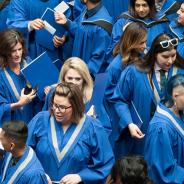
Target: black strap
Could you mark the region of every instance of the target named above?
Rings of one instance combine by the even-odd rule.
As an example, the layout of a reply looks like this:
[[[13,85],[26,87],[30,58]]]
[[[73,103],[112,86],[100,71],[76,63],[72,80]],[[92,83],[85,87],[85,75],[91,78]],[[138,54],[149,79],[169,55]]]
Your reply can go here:
[[[110,34],[111,34],[113,25],[111,23],[104,20],[98,20],[96,21],[91,22],[89,21],[84,21],[82,22],[83,26],[85,24],[90,24],[97,25],[103,28]]]
[[[1,1],[0,2],[0,10],[1,10],[7,6],[10,2],[10,0],[3,0]]]

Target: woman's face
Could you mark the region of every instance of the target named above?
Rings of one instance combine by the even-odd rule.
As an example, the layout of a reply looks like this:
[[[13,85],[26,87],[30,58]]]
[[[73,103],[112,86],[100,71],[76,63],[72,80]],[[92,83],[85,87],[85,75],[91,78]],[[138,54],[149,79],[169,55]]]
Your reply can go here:
[[[162,69],[166,71],[168,71],[174,62],[175,62],[176,58],[176,49],[173,49],[169,51],[165,51],[157,54],[156,57],[156,62],[158,66]]]
[[[135,12],[138,16],[140,18],[145,18],[149,15],[150,11],[150,8],[148,4],[145,0],[136,0],[135,3]]]
[[[82,77],[79,73],[79,72],[74,69],[70,68],[72,69],[69,69],[66,73],[64,78],[65,82],[67,82],[72,83],[76,85],[82,90],[83,86],[83,81],[84,81]]]
[[[177,22],[182,25],[184,25],[184,3],[182,3],[180,8],[177,12],[178,16]]]
[[[147,36],[145,36],[141,41],[136,47],[137,48],[135,48],[138,53],[143,53],[144,52],[146,48]]]
[[[57,122],[61,122],[63,124],[70,124],[72,119],[72,107],[67,97],[59,96],[60,95],[55,95],[53,101],[52,107],[54,115],[55,119],[56,117]]]
[[[22,59],[23,50],[22,45],[21,43],[17,43],[13,48],[11,52],[10,58],[8,60],[9,64],[15,64],[13,65],[17,64],[20,64]]]

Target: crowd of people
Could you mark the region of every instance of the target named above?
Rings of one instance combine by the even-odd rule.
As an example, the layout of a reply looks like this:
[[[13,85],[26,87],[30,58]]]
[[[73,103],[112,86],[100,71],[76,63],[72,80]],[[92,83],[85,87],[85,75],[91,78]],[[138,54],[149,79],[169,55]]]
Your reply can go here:
[[[0,6],[0,141],[2,145],[0,152],[0,183],[5,184],[45,183],[76,184],[80,183],[89,184],[155,184],[184,184],[184,178],[184,38],[184,0],[62,0],[0,0]],[[61,62],[57,65],[58,73],[58,80],[53,84],[46,85],[44,89],[44,99],[38,98],[39,85],[35,88],[21,70],[41,56],[45,51],[51,60]],[[43,17],[47,14],[49,8],[51,19],[50,25]],[[52,22],[57,28],[52,27]],[[34,76],[34,71],[30,74]],[[58,33],[62,30],[62,34]]]

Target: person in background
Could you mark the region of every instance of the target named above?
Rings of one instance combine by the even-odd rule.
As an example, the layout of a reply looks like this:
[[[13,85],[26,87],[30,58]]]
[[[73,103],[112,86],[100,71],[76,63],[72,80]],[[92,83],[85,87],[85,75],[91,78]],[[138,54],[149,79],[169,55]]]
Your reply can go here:
[[[25,43],[22,35],[19,31],[12,29],[8,29],[0,32],[0,38],[1,42],[0,43],[0,126],[2,126],[3,122],[13,120],[21,120],[27,123],[31,120],[34,115],[36,111],[36,101],[32,100],[36,97],[36,92],[34,89],[30,89],[29,93],[25,93],[25,88],[28,82],[25,78],[21,73],[21,69],[30,62],[30,58],[26,57],[26,52]]]
[[[167,94],[165,98],[158,106],[153,118],[150,123],[148,129],[145,147],[145,158],[147,161],[149,168],[149,174],[151,178],[155,181],[155,183],[163,184],[167,183],[172,184],[176,183],[180,184],[184,183],[184,160],[183,156],[184,150],[184,125],[183,121],[184,99],[184,75],[174,75],[168,82],[166,90]]]
[[[52,181],[68,184],[77,184],[81,182],[91,184],[101,184],[105,183],[106,178],[109,173],[114,162],[114,159],[111,147],[105,132],[99,121],[84,114],[85,107],[83,99],[83,95],[79,87],[73,84],[59,83],[56,87],[52,97],[50,110],[41,112],[36,115],[29,124],[29,134],[28,143],[35,151],[46,173],[48,174]]]
[[[105,53],[108,46],[110,42],[110,37],[112,26],[112,19],[106,9],[102,4],[101,0],[82,0],[82,3],[86,5],[86,7],[75,21],[72,21],[66,18],[64,14],[55,13],[55,19],[58,24],[64,25],[69,32],[69,36],[73,38],[74,40],[72,54],[72,56],[76,56],[84,60],[88,66],[90,73],[94,78],[97,73],[99,73],[107,67],[105,61]]]
[[[144,24],[144,25],[147,29],[147,47],[150,48],[152,42],[156,36],[164,32],[167,32],[169,21],[166,17],[165,15],[160,15],[156,12],[155,1],[156,0],[130,0],[129,11],[122,13],[116,23],[114,24],[111,37],[111,42],[109,47],[106,53],[106,58],[110,63],[112,59],[112,52],[114,48],[119,41],[121,36],[122,35],[127,24],[131,22],[140,22]]]
[[[7,123],[3,124],[0,134],[0,140],[5,151],[6,151],[0,177],[1,181],[1,184],[31,184],[33,183],[46,184],[48,183],[47,178],[43,169],[36,155],[31,147],[27,146],[26,147],[26,142],[28,134],[28,129],[26,125],[26,124],[21,121],[12,121]]]
[[[183,29],[184,23],[184,4],[183,2],[177,12],[178,15],[176,19],[172,20],[169,26],[169,30],[171,31],[171,34],[178,38],[179,42],[179,46],[178,44],[177,50],[181,57],[184,58],[184,50],[183,52],[184,46],[184,41],[183,43],[184,37],[184,27]]]
[[[120,119],[118,123],[119,137],[118,141],[123,146],[119,146],[119,151],[116,157],[119,158],[124,155],[129,154],[138,154],[143,155],[144,151],[145,139],[145,134],[147,137],[147,129],[150,121],[155,111],[156,106],[165,95],[165,87],[167,80],[171,78],[173,75],[180,74],[184,73],[184,62],[178,54],[176,50],[178,40],[174,38],[167,34],[159,34],[154,40],[150,49],[143,59],[139,60],[132,65],[130,65],[123,70],[121,77],[116,87],[113,95],[111,99],[113,102],[117,113]]]
[[[112,98],[115,88],[120,78],[122,72],[125,68],[127,66],[131,64],[132,64],[140,58],[138,57],[143,57],[144,53],[146,49],[147,31],[143,24],[135,22],[131,22],[125,29],[124,33],[121,38],[120,42],[115,46],[114,53],[115,57],[107,69],[108,77],[108,78],[105,91],[104,100],[104,105],[106,109],[106,110],[111,118],[112,130],[111,136],[110,137],[112,145],[113,146],[116,139],[117,136],[118,138],[117,121],[118,121],[116,111],[115,113],[114,107],[110,99]],[[118,152],[118,146],[115,152]]]
[[[112,168],[111,173],[108,178],[108,181],[105,183],[108,184],[149,184],[154,184],[148,176],[148,169],[146,161],[141,156],[131,155],[132,156],[127,156],[123,157],[115,162],[114,166]]]

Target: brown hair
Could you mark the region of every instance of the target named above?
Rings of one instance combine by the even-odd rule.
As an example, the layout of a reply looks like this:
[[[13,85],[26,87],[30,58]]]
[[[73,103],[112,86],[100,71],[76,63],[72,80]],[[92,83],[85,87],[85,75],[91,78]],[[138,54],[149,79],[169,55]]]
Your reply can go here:
[[[59,83],[56,87],[51,99],[51,104],[52,104],[56,95],[64,97],[67,97],[72,107],[72,121],[79,123],[80,120],[83,116],[85,109],[85,105],[84,105],[82,93],[78,86],[70,83]],[[50,111],[52,115],[53,113],[53,111],[51,107]]]
[[[145,37],[147,33],[147,31],[143,24],[142,23],[132,22],[125,28],[125,30],[122,35],[120,41],[116,46],[113,51],[113,55],[121,54],[123,58],[122,62],[124,63],[122,64],[130,64],[132,63],[139,58],[139,54],[136,50],[136,47],[142,42]]]
[[[17,45],[16,44],[20,43],[22,46],[23,51],[22,58],[25,59],[26,55],[26,51],[24,39],[22,35],[18,30],[12,29],[7,29],[1,32],[0,33],[0,67],[5,68],[8,66],[8,60],[11,54],[13,47]]]

